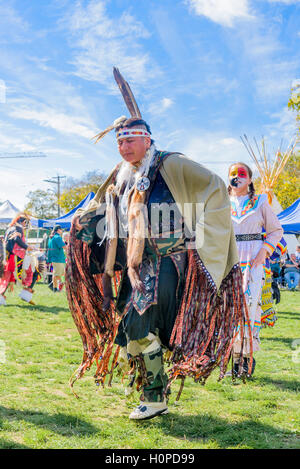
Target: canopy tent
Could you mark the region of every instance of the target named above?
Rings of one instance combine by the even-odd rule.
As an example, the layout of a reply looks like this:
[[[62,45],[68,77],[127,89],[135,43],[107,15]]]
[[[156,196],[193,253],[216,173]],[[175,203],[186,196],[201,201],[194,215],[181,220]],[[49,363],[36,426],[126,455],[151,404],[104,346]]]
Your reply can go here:
[[[13,205],[9,200],[7,200],[1,205],[0,206],[0,226],[5,226],[13,220],[20,211],[20,210]]]
[[[50,228],[59,225],[64,229],[70,229],[72,219],[77,209],[81,208],[85,208],[88,204],[95,196],[94,192],[90,192],[76,207],[66,214],[60,217],[52,219],[45,220],[41,219],[31,219],[31,225],[36,227],[43,228]]]
[[[299,235],[300,233],[300,198],[298,198],[292,205],[277,215],[279,219],[285,234],[292,234]]]

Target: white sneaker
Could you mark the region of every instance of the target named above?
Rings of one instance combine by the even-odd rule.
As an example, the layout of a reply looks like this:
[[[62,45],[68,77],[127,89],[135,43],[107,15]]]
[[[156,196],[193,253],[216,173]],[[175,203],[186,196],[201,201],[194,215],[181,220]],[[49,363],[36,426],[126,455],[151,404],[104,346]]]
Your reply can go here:
[[[21,299],[29,303],[32,299],[33,294],[27,290],[23,289],[20,293],[19,296]]]
[[[1,306],[6,306],[6,300],[3,295],[0,295],[0,306],[3,305]]]
[[[129,419],[138,420],[143,420],[150,419],[156,416],[168,414],[168,409],[167,405],[165,401],[157,403],[142,403],[130,414]]]

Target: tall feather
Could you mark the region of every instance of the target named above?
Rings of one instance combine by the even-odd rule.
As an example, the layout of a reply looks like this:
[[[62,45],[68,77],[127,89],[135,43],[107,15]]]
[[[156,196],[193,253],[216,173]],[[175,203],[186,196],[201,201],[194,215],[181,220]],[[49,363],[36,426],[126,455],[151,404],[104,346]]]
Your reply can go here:
[[[135,117],[142,118],[141,114],[133,94],[129,85],[125,80],[121,74],[118,68],[114,67],[113,70],[114,77],[119,87],[124,100],[127,107],[130,113],[131,117]]]
[[[112,125],[110,126],[103,131],[102,131],[92,138],[92,139],[96,139],[94,143],[96,143],[101,139],[108,133],[112,130],[114,129],[114,125]]]

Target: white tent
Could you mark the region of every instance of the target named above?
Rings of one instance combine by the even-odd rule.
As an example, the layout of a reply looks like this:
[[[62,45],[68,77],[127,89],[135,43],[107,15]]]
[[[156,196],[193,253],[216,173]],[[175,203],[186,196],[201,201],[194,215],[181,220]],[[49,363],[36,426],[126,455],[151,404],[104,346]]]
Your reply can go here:
[[[15,217],[15,216],[21,211],[13,205],[9,200],[7,200],[1,205],[0,206],[0,226],[1,228],[5,228]]]

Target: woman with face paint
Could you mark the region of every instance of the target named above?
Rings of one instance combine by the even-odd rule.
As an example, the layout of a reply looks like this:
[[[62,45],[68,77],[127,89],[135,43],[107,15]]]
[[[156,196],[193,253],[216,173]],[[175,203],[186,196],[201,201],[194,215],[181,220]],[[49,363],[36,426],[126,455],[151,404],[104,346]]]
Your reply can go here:
[[[250,352],[250,334],[252,335],[253,351],[259,351],[259,334],[261,326],[261,316],[262,310],[260,305],[261,293],[264,281],[264,265],[267,257],[271,255],[283,235],[283,231],[279,221],[269,205],[266,194],[256,195],[252,179],[252,171],[245,163],[235,163],[229,167],[229,185],[228,190],[231,201],[231,212],[238,249],[241,268],[243,275],[243,288],[248,307],[250,324],[246,325],[245,338],[243,345],[238,335],[233,346],[234,374],[239,375],[237,362],[241,352],[243,352],[244,360],[243,373],[249,376],[254,373],[255,359],[253,363],[252,370],[248,369]],[[264,227],[265,236],[261,235]]]
[[[26,252],[31,250],[32,248],[26,244],[24,231],[28,228],[30,221],[30,217],[25,213],[19,213],[10,224],[6,232],[4,237],[6,253],[6,261],[3,274],[0,280],[0,305],[6,306],[6,298],[5,294],[8,288],[13,286],[16,283],[15,272],[18,278],[22,283],[23,289],[20,294],[21,299],[29,303],[32,302],[32,291],[30,291],[30,285],[32,281],[32,275],[22,279],[23,267],[23,262]]]

